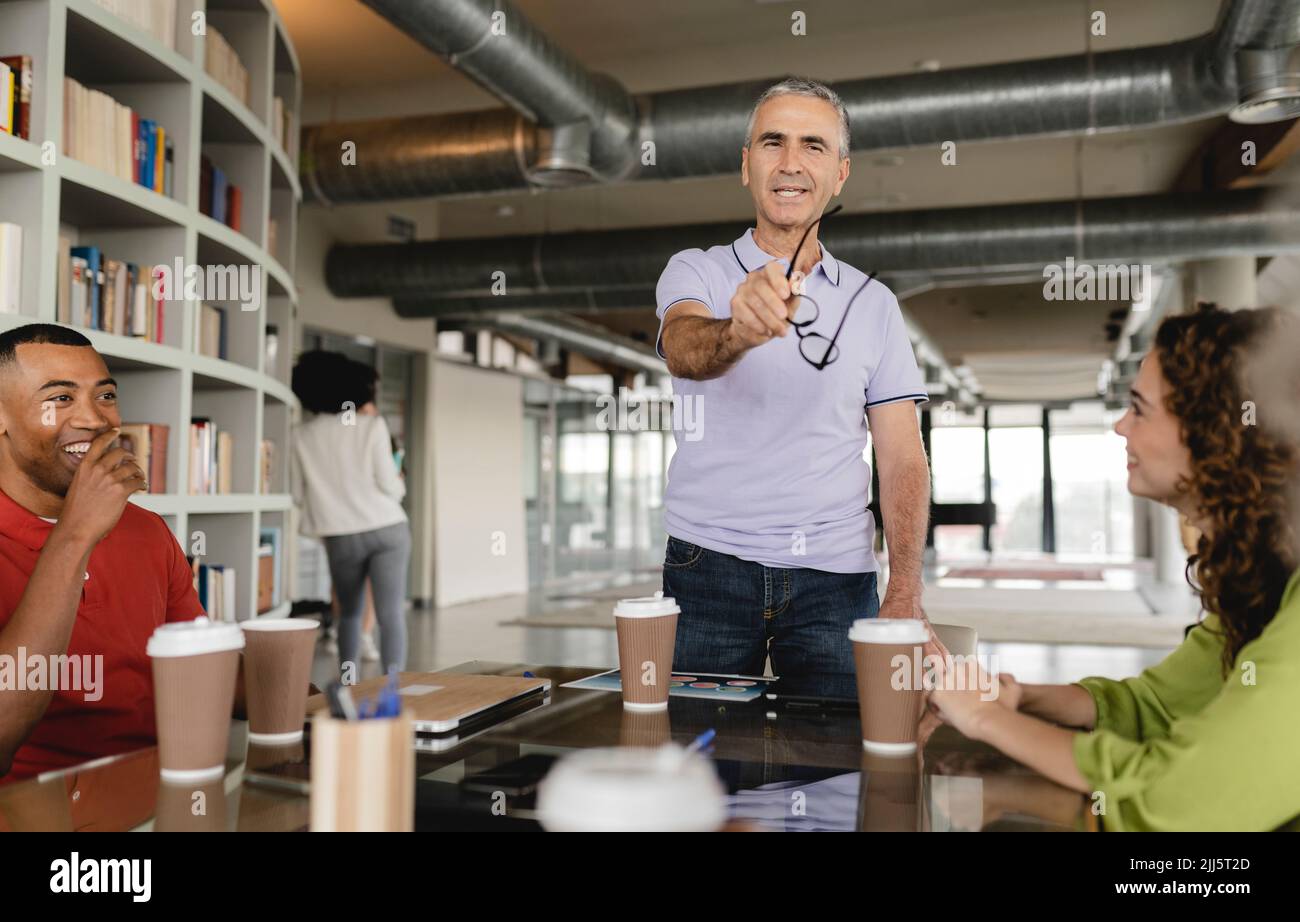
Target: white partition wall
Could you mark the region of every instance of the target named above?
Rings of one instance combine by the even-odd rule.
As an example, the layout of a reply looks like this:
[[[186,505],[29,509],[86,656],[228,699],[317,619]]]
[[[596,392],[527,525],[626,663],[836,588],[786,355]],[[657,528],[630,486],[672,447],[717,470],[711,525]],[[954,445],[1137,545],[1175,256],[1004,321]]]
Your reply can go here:
[[[523,399],[522,378],[447,361],[432,362],[434,404],[432,417],[433,489],[435,570],[434,585],[437,606],[502,595],[526,592],[528,579],[523,490]]]

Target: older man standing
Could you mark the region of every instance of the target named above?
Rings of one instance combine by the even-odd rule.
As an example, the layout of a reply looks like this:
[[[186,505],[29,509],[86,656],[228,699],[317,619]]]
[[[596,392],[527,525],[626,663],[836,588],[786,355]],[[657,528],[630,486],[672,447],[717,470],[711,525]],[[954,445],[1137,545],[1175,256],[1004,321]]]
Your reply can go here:
[[[674,393],[702,402],[702,439],[678,439],[666,491],[664,591],[681,605],[674,660],[675,671],[761,675],[767,655],[789,694],[853,697],[854,665],[847,634],[853,619],[867,617],[921,618],[921,562],[928,520],[929,478],[915,407],[928,399],[896,299],[886,286],[833,257],[818,241],[818,221],[849,175],[849,120],[844,104],[830,88],[811,81],[790,78],[767,89],[754,105],[742,151],[741,179],[755,200],[756,224],[735,241],[672,256],[658,283],[659,349],[673,375]],[[879,467],[882,509],[889,549],[890,579],[883,606],[878,600],[873,518],[868,508],[871,472],[864,456],[869,426]]]

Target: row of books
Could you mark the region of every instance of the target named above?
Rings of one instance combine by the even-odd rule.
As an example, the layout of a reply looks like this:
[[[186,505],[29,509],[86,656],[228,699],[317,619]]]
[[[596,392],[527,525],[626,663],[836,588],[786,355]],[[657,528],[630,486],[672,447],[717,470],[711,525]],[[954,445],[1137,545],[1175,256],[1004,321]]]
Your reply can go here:
[[[60,236],[56,317],[59,322],[160,343],[164,341],[164,301],[153,297],[153,283],[161,268],[110,258],[95,246],[72,246],[68,238]]]
[[[249,72],[243,65],[234,49],[220,32],[209,23],[206,30],[205,55],[205,69],[210,76],[247,106],[249,102]]]
[[[32,58],[24,55],[14,56],[0,56],[0,131],[24,139],[30,139],[32,98],[34,86],[34,72]]]
[[[233,437],[229,431],[219,431],[214,421],[208,417],[192,417],[190,429],[190,451],[189,494],[224,494],[233,492],[232,485],[234,460]]]
[[[199,212],[238,231],[242,228],[242,193],[241,188],[230,183],[227,174],[206,156],[201,156]]]
[[[0,223],[0,313],[19,313],[21,308],[21,287],[23,230],[21,226],[11,223]]]
[[[124,448],[136,456],[137,462],[147,474],[149,493],[167,493],[167,454],[169,431],[169,426],[163,424],[143,423],[123,423],[118,440]]]
[[[237,620],[236,609],[237,596],[236,579],[236,569],[228,565],[200,563],[197,558],[187,557],[191,564],[193,575],[193,585],[201,605],[211,620],[233,622]]]
[[[175,49],[175,38],[177,22],[176,0],[93,0],[97,5],[149,34],[169,49]]]
[[[174,145],[167,137],[165,129],[153,120],[143,118],[129,107],[121,104],[106,93],[85,87],[74,79],[64,77],[63,152],[68,156],[122,179],[170,196],[173,184]]]

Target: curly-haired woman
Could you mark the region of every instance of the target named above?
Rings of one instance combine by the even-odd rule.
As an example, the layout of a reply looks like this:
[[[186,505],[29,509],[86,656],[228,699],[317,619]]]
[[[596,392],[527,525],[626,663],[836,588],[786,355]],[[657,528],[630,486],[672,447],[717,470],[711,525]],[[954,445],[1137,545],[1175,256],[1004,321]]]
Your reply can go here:
[[[1132,387],[1131,407],[1115,427],[1127,444],[1130,493],[1165,503],[1187,516],[1202,532],[1197,549],[1188,562],[1188,576],[1207,614],[1165,660],[1132,679],[1087,678],[1070,685],[1021,685],[1003,674],[997,701],[982,701],[979,691],[945,690],[941,680],[928,699],[934,712],[968,736],[982,740],[1067,787],[1093,795],[1106,830],[1300,829],[1300,726],[1295,717],[1300,697],[1300,574],[1294,521],[1300,452],[1295,432],[1300,390],[1296,319],[1272,309],[1228,313],[1206,304],[1197,310],[1165,319]],[[1291,358],[1271,364],[1264,355],[1280,343]]]

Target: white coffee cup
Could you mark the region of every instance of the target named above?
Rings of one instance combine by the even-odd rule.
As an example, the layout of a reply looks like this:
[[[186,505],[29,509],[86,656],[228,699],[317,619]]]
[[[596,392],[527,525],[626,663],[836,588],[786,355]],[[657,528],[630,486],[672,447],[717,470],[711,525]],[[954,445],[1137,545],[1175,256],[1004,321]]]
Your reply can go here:
[[[537,801],[538,819],[547,831],[592,831],[699,832],[719,830],[727,821],[726,791],[710,759],[671,743],[655,749],[627,748],[602,748],[574,751],[555,764],[539,786]]]

